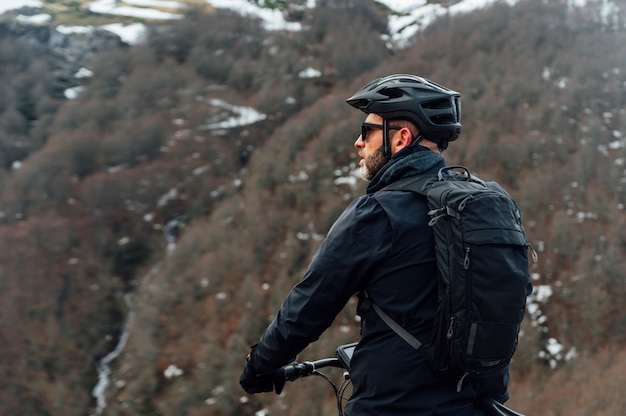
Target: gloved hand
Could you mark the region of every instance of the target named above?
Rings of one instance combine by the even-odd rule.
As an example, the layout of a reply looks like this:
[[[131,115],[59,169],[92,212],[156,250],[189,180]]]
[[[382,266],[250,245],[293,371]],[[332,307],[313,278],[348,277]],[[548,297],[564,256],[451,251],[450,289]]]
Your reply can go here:
[[[251,347],[251,351],[247,358],[247,363],[240,377],[240,384],[245,391],[250,394],[265,392],[270,392],[274,390],[276,394],[280,394],[285,384],[285,376],[281,377],[281,372],[269,372],[261,373],[254,369],[250,362],[251,360],[251,356],[258,344],[256,344]]]
[[[276,394],[280,394],[285,384],[285,379],[280,377],[280,371],[277,375],[273,372],[265,373],[257,373],[248,363],[245,367],[240,377],[240,384],[245,391],[250,394],[265,392],[270,392],[274,390]]]

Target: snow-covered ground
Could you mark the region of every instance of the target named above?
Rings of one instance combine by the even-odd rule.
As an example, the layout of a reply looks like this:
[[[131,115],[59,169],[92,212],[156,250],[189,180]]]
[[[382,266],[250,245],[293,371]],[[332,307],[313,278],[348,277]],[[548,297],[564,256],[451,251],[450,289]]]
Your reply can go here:
[[[428,4],[426,0],[375,0],[394,11],[389,20],[390,41],[396,47],[403,47],[408,44],[413,35],[443,14],[450,13],[454,14],[466,12],[487,6],[499,0],[464,0],[449,8],[445,8],[437,4]],[[149,20],[165,20],[180,19],[183,15],[179,12],[186,8],[186,3],[170,0],[126,0],[121,4],[113,0],[95,0],[86,4],[90,11],[94,13],[141,18]],[[246,0],[206,0],[207,4],[217,8],[229,9],[243,15],[260,18],[267,30],[284,30],[297,31],[302,29],[300,23],[287,21],[283,13],[277,10],[271,10],[259,7]],[[124,41],[130,44],[140,42],[143,38],[144,30],[143,25],[137,24],[125,26],[118,24],[105,26],[104,28],[120,35]],[[0,5],[0,13],[25,7],[40,8],[44,6],[45,1],[37,0],[3,0]],[[43,22],[50,20],[43,15],[39,15],[35,18],[30,16],[20,16],[20,21]],[[308,0],[304,7],[313,9],[316,5],[316,0]],[[518,0],[505,0],[512,4]]]
[[[388,24],[390,47],[401,48],[408,46],[416,33],[423,29],[436,19],[447,14],[456,15],[487,7],[497,2],[503,2],[513,5],[519,0],[463,0],[448,7],[422,0],[374,0],[392,10]],[[115,0],[94,0],[85,4],[94,13],[140,18],[148,20],[166,20],[181,19],[183,10],[188,6],[183,2],[172,0],[126,0],[120,3]],[[229,9],[243,15],[261,19],[266,30],[287,30],[294,31],[303,30],[300,23],[287,21],[282,12],[259,7],[246,0],[205,0],[207,4],[217,8]],[[115,24],[105,26],[104,28],[120,35],[125,42],[132,44],[142,41],[145,29],[141,24],[127,25]],[[25,7],[42,8],[46,0],[1,0],[0,5],[0,14]],[[608,25],[616,15],[617,2],[606,0],[600,12]],[[37,17],[27,16],[20,16],[20,20],[34,22],[47,22],[45,15],[37,15]],[[584,7],[588,0],[575,0],[571,2],[571,7]],[[305,8],[316,8],[316,0],[307,0]]]
[[[42,1],[36,0],[3,0],[0,4],[0,13],[4,13],[10,10],[14,10],[19,9],[23,7],[32,7],[36,8],[43,7]]]
[[[116,0],[99,0],[90,2],[88,6],[90,11],[94,13],[134,17],[148,19],[164,20],[179,19],[183,17],[183,15],[176,13],[165,12],[160,10],[161,8],[174,9],[184,9],[186,6],[182,3],[174,1],[148,0],[128,0],[123,2],[126,4],[132,4],[136,6],[145,6],[141,7],[126,6],[118,4]]]

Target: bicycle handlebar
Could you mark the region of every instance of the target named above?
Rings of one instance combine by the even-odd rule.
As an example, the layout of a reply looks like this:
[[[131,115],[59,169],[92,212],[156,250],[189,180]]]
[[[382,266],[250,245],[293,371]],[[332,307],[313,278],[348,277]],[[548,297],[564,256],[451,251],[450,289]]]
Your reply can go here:
[[[283,379],[287,381],[294,381],[300,378],[312,375],[318,369],[328,367],[345,368],[337,358],[326,358],[314,361],[308,361],[301,363],[294,363],[280,369],[276,370],[275,375],[278,379]]]

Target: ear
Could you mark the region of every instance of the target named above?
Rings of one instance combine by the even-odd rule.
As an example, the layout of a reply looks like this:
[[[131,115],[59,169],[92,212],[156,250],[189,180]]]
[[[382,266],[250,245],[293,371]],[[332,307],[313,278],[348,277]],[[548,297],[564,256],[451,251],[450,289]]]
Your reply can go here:
[[[412,141],[412,134],[408,128],[404,127],[398,131],[398,132],[394,137],[393,143],[396,151],[398,151],[410,145]]]

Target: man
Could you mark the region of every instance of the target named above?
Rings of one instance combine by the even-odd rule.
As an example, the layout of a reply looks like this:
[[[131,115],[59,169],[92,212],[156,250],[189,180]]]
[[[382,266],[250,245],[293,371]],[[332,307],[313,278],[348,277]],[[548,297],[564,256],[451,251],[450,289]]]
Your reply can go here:
[[[288,363],[310,343],[318,339],[353,295],[366,291],[379,307],[418,339],[429,339],[437,306],[437,282],[433,233],[428,224],[428,209],[426,199],[410,192],[390,191],[373,195],[377,191],[401,178],[419,175],[435,175],[446,164],[441,152],[460,135],[460,94],[420,77],[401,74],[372,80],[346,102],[367,114],[355,144],[360,157],[361,176],[369,182],[366,194],[351,203],[333,225],[313,259],[301,282],[292,289],[276,316],[252,351],[240,379],[241,386],[249,393],[273,391],[272,371]],[[508,369],[497,376],[463,383],[457,392],[459,374],[434,372],[424,358],[382,321],[374,311],[359,307],[361,317],[361,336],[350,365],[353,393],[345,408],[345,415],[448,415],[461,416],[484,415],[475,405],[478,398],[494,398],[503,403],[507,398]]]

